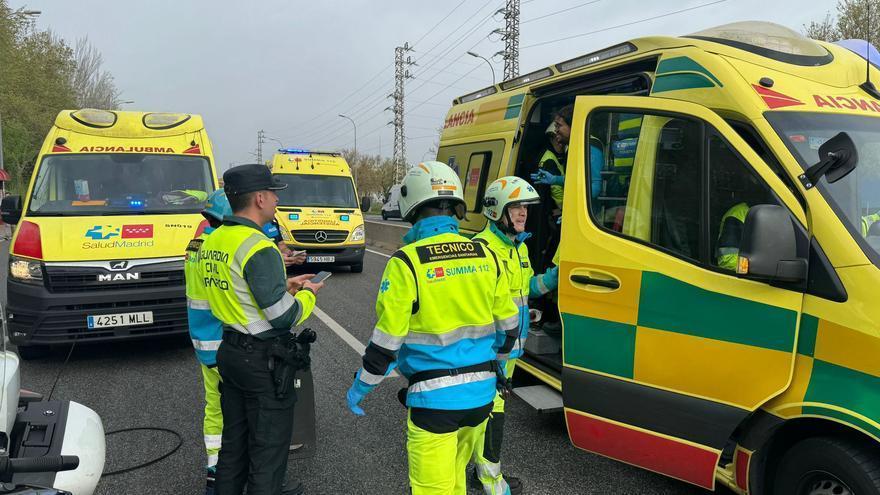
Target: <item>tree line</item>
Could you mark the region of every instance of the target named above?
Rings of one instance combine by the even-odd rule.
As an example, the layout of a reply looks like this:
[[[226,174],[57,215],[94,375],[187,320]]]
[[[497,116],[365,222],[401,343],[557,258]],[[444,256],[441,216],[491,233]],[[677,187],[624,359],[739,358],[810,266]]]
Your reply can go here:
[[[64,109],[85,108],[118,109],[120,102],[120,93],[110,73],[104,69],[101,54],[86,38],[80,39],[72,46],[50,30],[37,30],[32,16],[22,9],[12,9],[6,0],[0,0],[0,124],[2,128],[3,166],[12,178],[7,185],[7,191],[23,193],[29,180],[38,151],[58,112]]]

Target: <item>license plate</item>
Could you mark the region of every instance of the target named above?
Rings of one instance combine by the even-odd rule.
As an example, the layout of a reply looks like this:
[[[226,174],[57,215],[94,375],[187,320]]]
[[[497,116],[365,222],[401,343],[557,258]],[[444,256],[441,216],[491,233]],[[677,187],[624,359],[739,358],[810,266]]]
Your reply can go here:
[[[330,263],[335,262],[335,256],[307,256],[307,263]]]
[[[125,313],[101,315],[93,315],[87,316],[87,324],[89,329],[125,326],[132,326],[149,324],[153,323],[153,314],[151,310],[146,312]]]

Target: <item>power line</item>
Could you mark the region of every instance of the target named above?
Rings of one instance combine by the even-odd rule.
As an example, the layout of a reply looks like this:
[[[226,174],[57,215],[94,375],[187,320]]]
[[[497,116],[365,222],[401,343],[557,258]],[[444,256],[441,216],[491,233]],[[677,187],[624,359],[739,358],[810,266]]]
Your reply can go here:
[[[525,20],[520,23],[524,24],[542,19],[553,16],[579,8],[588,5],[600,2],[601,0],[592,0],[565,9],[553,12],[543,15]]]
[[[424,33],[411,47],[415,46],[423,40],[426,36],[432,32],[444,21],[449,17],[460,7],[467,1],[463,0],[457,5],[445,16],[433,26]]]
[[[604,28],[592,31],[569,36],[557,39],[540,42],[522,47],[522,49],[526,49],[581,37],[611,30],[654,20],[690,11],[725,2],[726,0],[716,0],[707,3],[671,12],[638,20]]]

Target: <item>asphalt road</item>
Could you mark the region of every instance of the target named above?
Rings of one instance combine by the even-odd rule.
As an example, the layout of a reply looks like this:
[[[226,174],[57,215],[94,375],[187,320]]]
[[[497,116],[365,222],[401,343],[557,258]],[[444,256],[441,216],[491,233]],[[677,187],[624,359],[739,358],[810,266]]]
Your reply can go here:
[[[187,339],[76,347],[59,380],[53,397],[80,402],[100,413],[106,431],[145,426],[169,428],[179,433],[184,442],[177,452],[162,462],[128,473],[101,479],[97,493],[107,495],[124,493],[181,495],[203,493],[203,450],[201,436],[202,385],[199,369]],[[347,411],[344,395],[360,362],[359,354],[315,314],[307,322],[320,336],[312,351],[318,418],[318,449],[313,459],[290,462],[289,475],[304,482],[307,494],[407,494],[405,435],[405,409],[397,402],[395,393],[403,384],[403,378],[388,379],[363,402],[367,417],[357,418]],[[704,490],[575,449],[569,443],[562,414],[539,415],[517,398],[509,403],[503,457],[506,472],[522,478],[528,494],[706,494]],[[336,272],[319,295],[319,309],[362,344],[367,342],[375,320],[373,304],[386,257],[368,252],[363,274],[350,274],[346,269]],[[177,442],[173,435],[158,433],[124,433],[107,437],[107,471],[142,463],[172,449]],[[68,352],[58,348],[49,357],[22,364],[22,387],[48,394]],[[0,267],[6,267],[7,243],[0,243]],[[5,268],[0,289],[5,302]]]

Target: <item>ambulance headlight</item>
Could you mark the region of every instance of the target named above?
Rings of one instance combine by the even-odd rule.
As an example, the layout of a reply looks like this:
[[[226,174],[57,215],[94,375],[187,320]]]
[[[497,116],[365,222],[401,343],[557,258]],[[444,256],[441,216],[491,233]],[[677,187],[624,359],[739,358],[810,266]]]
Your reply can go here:
[[[364,225],[360,225],[354,229],[351,235],[351,241],[363,241],[365,236],[365,232]]]
[[[10,259],[9,272],[13,279],[20,281],[34,283],[42,283],[43,279],[41,264],[39,261],[12,256]]]

